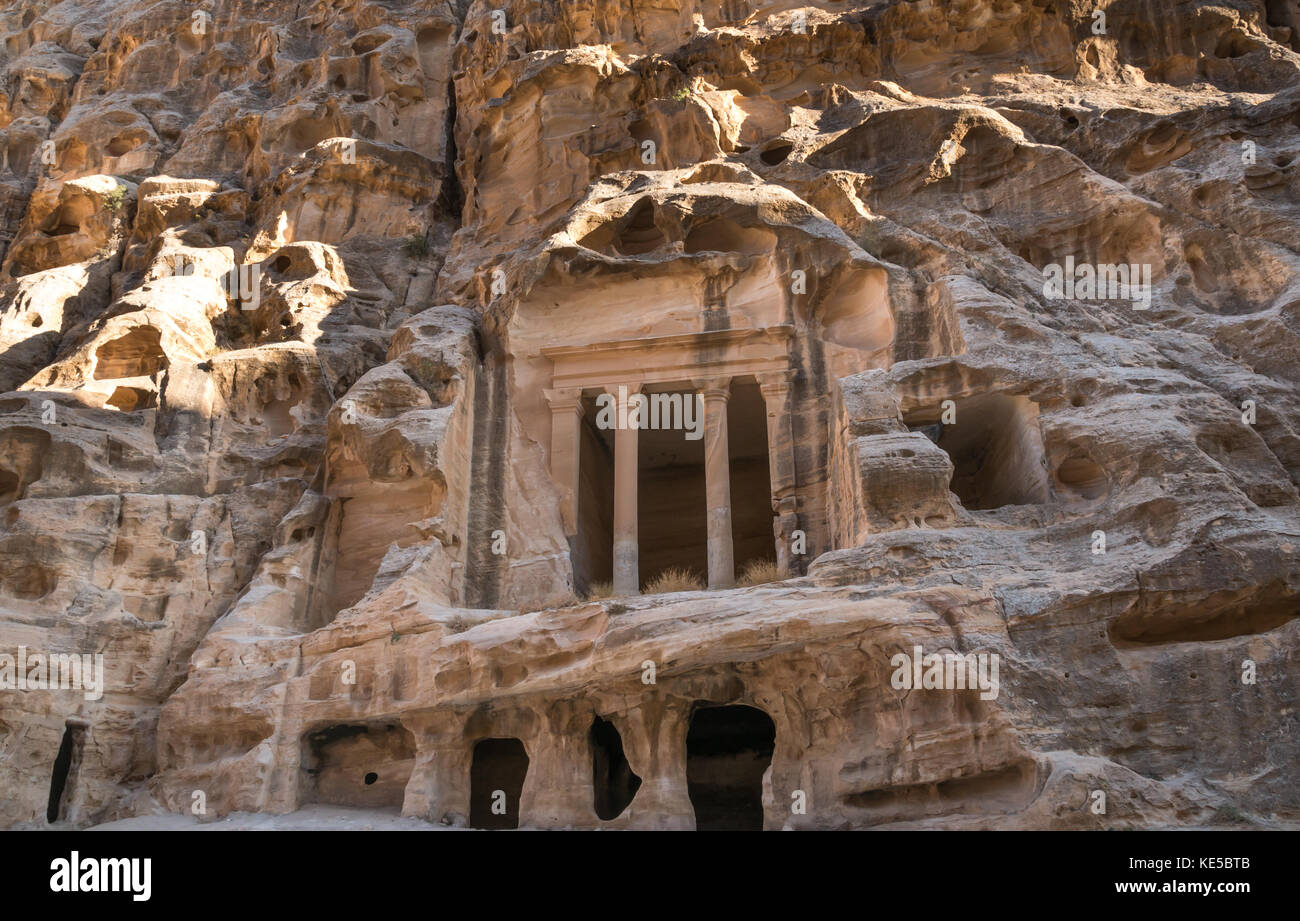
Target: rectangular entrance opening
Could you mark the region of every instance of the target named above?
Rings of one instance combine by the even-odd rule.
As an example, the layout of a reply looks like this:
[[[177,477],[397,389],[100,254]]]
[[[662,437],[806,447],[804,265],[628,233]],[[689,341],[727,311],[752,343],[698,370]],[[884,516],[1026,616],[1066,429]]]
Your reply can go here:
[[[728,434],[733,543],[737,579],[741,580],[745,573],[760,565],[774,568],[776,563],[774,528],[774,511],[772,507],[766,405],[757,382],[750,378],[733,381],[728,408]]]
[[[591,391],[583,395],[579,445],[579,494],[577,498],[577,532],[571,544],[571,557],[573,561],[575,590],[579,594],[587,593],[599,584],[611,585],[613,576],[614,441],[614,431],[596,428],[598,391]]]
[[[707,574],[707,536],[705,482],[704,426],[702,402],[688,381],[645,388],[649,408],[658,405],[660,429],[642,428],[638,436],[638,515],[639,575],[643,591],[670,572],[685,573],[703,589]],[[677,584],[656,586],[677,591],[691,586],[676,579]],[[685,422],[692,422],[699,438],[690,438]]]

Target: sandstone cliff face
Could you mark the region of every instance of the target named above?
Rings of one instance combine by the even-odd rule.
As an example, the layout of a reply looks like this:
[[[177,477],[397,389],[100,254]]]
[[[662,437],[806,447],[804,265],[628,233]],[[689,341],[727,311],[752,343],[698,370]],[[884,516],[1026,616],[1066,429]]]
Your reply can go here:
[[[0,696],[0,826],[86,825],[152,813],[291,812],[313,802],[389,810],[450,825],[607,828],[1113,828],[1300,823],[1300,491],[1300,10],[1286,2],[695,0],[177,2],[16,0],[0,16],[0,655],[102,654],[103,693],[16,687],[14,662]],[[607,429],[596,405],[617,388],[701,407],[704,431]],[[983,686],[910,686],[916,651],[985,666]],[[1150,287],[1084,290],[1076,272],[1122,265]],[[695,580],[653,581],[671,569],[693,569]]]

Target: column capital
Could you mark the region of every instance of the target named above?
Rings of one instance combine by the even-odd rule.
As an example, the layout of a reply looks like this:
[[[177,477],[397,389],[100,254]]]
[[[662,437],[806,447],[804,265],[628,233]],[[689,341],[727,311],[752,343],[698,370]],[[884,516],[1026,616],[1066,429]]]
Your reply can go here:
[[[766,397],[783,395],[788,392],[791,386],[795,372],[790,369],[781,371],[765,372],[756,375],[761,393]]]
[[[705,378],[692,380],[693,384],[706,400],[729,400],[731,377],[717,377],[715,378]]]
[[[643,382],[635,382],[631,383],[625,383],[608,385],[604,387],[604,391],[617,399],[621,390],[627,393],[629,397],[640,392],[644,386]]]
[[[578,388],[562,388],[558,389],[543,389],[543,394],[548,402],[553,413],[558,414],[568,411],[582,413],[582,391]]]

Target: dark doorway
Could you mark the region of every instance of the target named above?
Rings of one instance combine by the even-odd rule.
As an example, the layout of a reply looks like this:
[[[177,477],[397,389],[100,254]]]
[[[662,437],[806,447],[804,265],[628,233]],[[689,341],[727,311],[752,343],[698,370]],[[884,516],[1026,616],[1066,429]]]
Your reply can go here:
[[[529,763],[523,743],[518,738],[482,739],[474,746],[471,769],[470,826],[482,829],[516,829],[519,825],[519,808],[521,794]]]
[[[599,818],[607,821],[618,817],[632,801],[642,782],[640,777],[633,772],[625,756],[619,732],[612,723],[597,716],[594,720],[590,732],[593,761],[594,807]]]
[[[770,481],[766,405],[756,380],[734,380],[728,410],[730,488],[732,499],[732,526],[736,579],[742,579],[747,569],[756,564],[768,561],[774,568],[776,561]]]
[[[766,713],[748,705],[698,708],[692,716],[687,738],[687,772],[688,794],[694,808],[698,830],[763,830],[762,778],[771,761],[775,738],[775,725]]]
[[[703,589],[707,576],[707,524],[703,404],[687,381],[677,384],[654,385],[643,388],[651,424],[657,416],[660,428],[642,428],[638,434],[638,527],[639,573],[642,591],[680,591],[694,583]],[[690,575],[681,585],[656,583],[657,578],[674,569]],[[698,438],[687,437],[693,432],[684,425],[689,417]]]
[[[75,777],[76,769],[80,765],[84,731],[83,727],[67,725],[65,729],[53,768],[47,810],[47,822],[53,824],[62,817],[64,795],[70,778]]]
[[[583,397],[583,417],[580,424],[579,493],[577,497],[577,533],[570,541],[576,592],[606,591],[612,583],[612,569],[614,482],[613,431],[598,429],[595,423],[598,416],[596,396],[593,392]]]

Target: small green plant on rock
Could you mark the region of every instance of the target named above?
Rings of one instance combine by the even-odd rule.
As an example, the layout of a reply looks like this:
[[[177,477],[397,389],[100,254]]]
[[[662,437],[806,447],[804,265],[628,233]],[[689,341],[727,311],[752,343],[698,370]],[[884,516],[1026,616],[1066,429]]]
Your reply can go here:
[[[428,254],[429,248],[427,240],[423,234],[413,234],[404,240],[403,245],[403,250],[409,258],[416,259],[424,258]]]
[[[120,210],[123,206],[125,199],[126,190],[125,186],[119,185],[104,196],[104,205],[108,211],[115,213]]]

